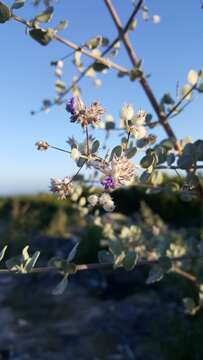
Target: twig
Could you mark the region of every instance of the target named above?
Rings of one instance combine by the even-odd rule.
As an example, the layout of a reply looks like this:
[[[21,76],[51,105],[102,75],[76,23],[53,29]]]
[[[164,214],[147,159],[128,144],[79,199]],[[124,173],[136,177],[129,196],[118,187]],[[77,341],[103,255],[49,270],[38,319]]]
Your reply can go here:
[[[158,166],[154,169],[159,169],[159,170],[163,169],[174,170],[179,170],[177,169],[183,170],[185,169],[179,169],[181,168],[177,166],[167,166],[161,165],[159,166]],[[192,170],[194,168],[195,170],[198,169],[203,169],[203,165],[197,165],[194,167],[191,167]]]
[[[87,125],[85,129],[86,133],[86,137],[87,149],[87,156],[91,155],[90,154],[89,139],[88,127]]]
[[[193,275],[177,267],[174,267],[172,271],[191,281],[194,282],[198,281],[197,280],[197,278]]]

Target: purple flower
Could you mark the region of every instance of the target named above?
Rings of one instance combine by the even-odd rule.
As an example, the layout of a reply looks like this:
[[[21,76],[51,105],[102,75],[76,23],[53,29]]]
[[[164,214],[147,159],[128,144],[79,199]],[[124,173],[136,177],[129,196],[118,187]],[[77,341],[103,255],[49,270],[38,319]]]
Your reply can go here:
[[[101,184],[104,185],[104,189],[106,190],[115,189],[115,181],[112,176],[108,176],[106,177],[105,177],[103,181],[102,180]]]
[[[72,114],[73,115],[74,115],[76,111],[76,107],[75,98],[73,97],[71,97],[68,101],[66,105],[66,111]]]

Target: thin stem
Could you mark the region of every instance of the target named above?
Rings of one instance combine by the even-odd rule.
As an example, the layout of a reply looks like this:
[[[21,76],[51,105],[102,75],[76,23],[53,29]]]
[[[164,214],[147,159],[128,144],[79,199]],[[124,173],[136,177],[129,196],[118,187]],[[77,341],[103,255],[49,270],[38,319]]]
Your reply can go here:
[[[71,183],[80,172],[84,166],[87,162],[87,161],[86,159],[82,165],[74,175],[71,179],[69,183]]]
[[[171,114],[173,114],[176,110],[188,96],[197,86],[197,83],[195,83],[184,95],[172,108],[166,115],[166,118],[169,118]]]
[[[71,152],[64,149],[59,148],[51,145],[49,145],[50,148],[63,152],[70,154]]]
[[[126,146],[126,151],[128,149],[128,145],[130,137],[130,131],[128,131],[127,139]]]
[[[85,129],[86,133],[86,137],[87,149],[87,156],[91,155],[90,154],[89,137],[88,128],[88,127],[87,125]]]
[[[193,275],[177,267],[174,267],[172,271],[191,281],[194,282],[196,282],[197,278]]]
[[[175,170],[179,170],[177,169],[183,170],[185,169],[179,169],[181,168],[177,166],[169,166],[171,167],[167,166],[161,165],[159,166],[158,166],[155,168],[160,170],[162,169]],[[197,165],[196,164],[195,169],[203,169],[203,165]],[[192,170],[194,167],[191,167]]]
[[[124,74],[128,74],[129,72],[127,69],[107,59],[105,59],[98,55],[85,49],[82,49],[77,45],[69,40],[62,37],[55,33],[54,38],[55,39],[60,42],[67,46],[76,50],[79,50],[82,54],[86,55],[105,65],[109,68],[115,69],[116,70]]]

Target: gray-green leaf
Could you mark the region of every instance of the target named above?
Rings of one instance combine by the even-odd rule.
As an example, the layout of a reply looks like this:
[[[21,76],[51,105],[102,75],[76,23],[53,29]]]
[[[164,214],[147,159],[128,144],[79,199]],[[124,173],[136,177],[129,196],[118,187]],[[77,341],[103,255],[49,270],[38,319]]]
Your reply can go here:
[[[7,249],[8,246],[3,246],[5,247],[1,250],[0,255],[0,261],[2,261],[5,255],[5,253]]]
[[[0,2],[0,23],[4,23],[9,20],[11,16],[11,12],[8,6],[6,5],[2,2]]]
[[[68,284],[68,280],[67,277],[64,277],[60,282],[55,288],[54,290],[53,288],[52,294],[56,296],[62,295],[66,289]]]
[[[49,7],[42,13],[35,17],[35,20],[41,23],[46,23],[50,22],[53,15],[54,8],[51,6]]]

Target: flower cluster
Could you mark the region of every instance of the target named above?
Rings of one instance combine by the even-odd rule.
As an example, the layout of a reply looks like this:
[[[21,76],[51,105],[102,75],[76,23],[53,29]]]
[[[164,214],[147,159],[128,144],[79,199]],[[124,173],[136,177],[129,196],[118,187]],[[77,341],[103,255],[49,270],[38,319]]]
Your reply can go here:
[[[107,164],[98,169],[106,175],[104,179],[103,179],[101,183],[103,184],[106,191],[113,190],[123,185],[128,185],[133,181],[135,174],[135,165],[129,161],[127,157],[123,155],[124,156],[118,157],[115,153],[111,161]]]
[[[141,110],[140,110],[136,113],[135,113],[132,105],[130,104],[126,104],[121,108],[120,113],[121,123],[121,127],[127,128],[127,130],[130,134],[134,136],[136,140],[142,139],[143,138],[147,136],[147,132],[145,127],[146,115],[147,115],[145,111]]]
[[[99,204],[100,205],[102,205],[103,209],[108,212],[110,212],[114,211],[115,207],[115,205],[111,197],[108,193],[103,193],[100,197],[94,194],[89,196],[88,199],[89,204],[93,207]]]
[[[67,102],[66,106],[66,110],[71,114],[71,122],[75,122],[80,123],[82,127],[87,127],[89,124],[95,127],[100,125],[101,117],[103,115],[105,111],[103,107],[96,101],[91,104],[90,107],[86,107],[82,100],[78,97],[73,97]]]
[[[63,178],[65,179],[58,179],[60,178],[55,179],[51,179],[51,184],[50,189],[53,193],[57,195],[58,199],[63,200],[65,200],[73,191],[73,185],[71,179],[68,177]]]

